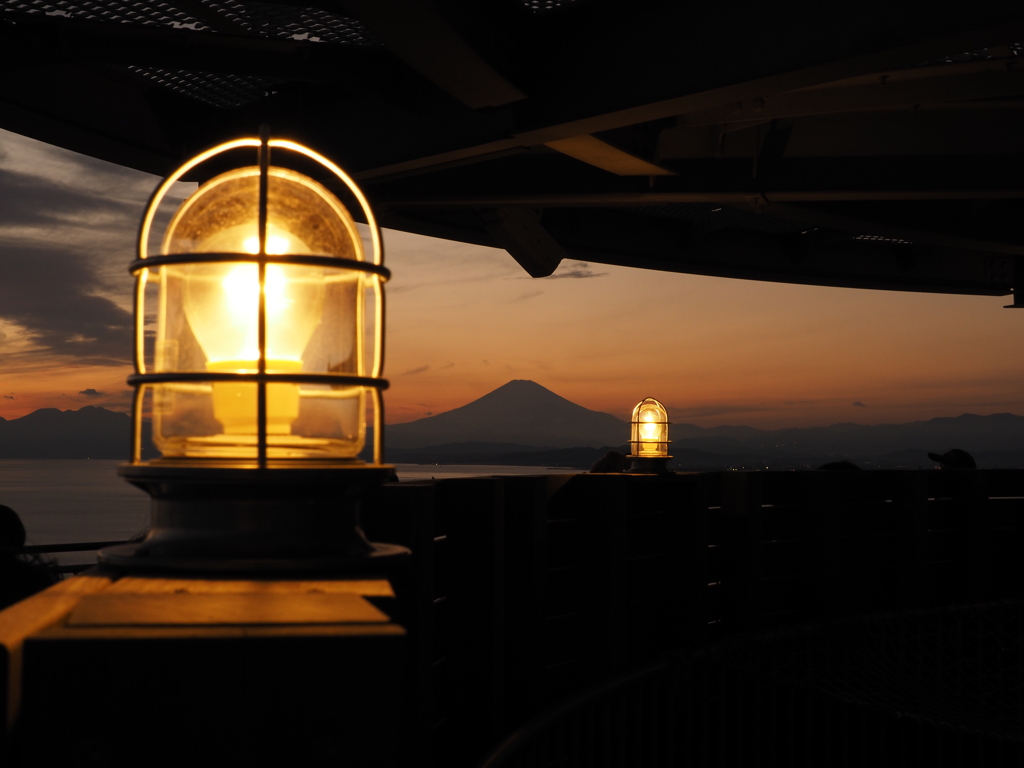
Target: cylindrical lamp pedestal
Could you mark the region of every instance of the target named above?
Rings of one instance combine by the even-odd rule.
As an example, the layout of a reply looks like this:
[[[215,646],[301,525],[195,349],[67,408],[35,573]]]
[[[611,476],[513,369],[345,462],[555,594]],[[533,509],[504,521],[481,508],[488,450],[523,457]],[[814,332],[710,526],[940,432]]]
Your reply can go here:
[[[152,496],[151,529],[141,543],[106,548],[98,553],[101,564],[131,569],[210,571],[287,571],[382,570],[390,560],[409,555],[405,547],[367,542],[360,526],[361,502],[367,490],[388,480],[393,470],[390,466],[357,464],[272,463],[265,469],[234,463],[217,466],[190,466],[184,462],[155,462],[143,465],[125,465],[118,470],[123,477]]]
[[[669,472],[667,465],[672,456],[662,456],[650,457],[630,455],[626,457],[631,460],[630,467],[626,470],[627,474],[651,474],[655,475],[668,474]]]

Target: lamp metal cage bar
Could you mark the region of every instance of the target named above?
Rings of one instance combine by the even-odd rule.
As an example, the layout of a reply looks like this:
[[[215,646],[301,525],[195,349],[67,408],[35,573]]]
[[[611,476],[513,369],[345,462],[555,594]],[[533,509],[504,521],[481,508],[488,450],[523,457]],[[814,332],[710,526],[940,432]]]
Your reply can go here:
[[[270,149],[268,145],[269,139],[269,129],[264,124],[260,129],[260,141],[258,153],[259,177],[258,218],[258,348],[259,354],[257,362],[258,374],[266,374],[266,274],[267,257],[266,248],[268,179]],[[267,457],[267,387],[265,379],[261,379],[257,384],[257,456],[258,466],[262,469],[266,467]]]

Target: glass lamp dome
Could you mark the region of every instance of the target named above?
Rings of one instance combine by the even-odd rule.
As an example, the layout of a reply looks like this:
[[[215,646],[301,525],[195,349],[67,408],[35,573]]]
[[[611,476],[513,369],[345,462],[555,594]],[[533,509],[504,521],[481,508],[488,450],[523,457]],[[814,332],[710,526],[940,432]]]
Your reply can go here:
[[[669,423],[667,411],[661,402],[654,398],[648,397],[636,405],[633,411],[631,421],[631,444],[633,456],[648,457],[668,457],[669,435]]]
[[[643,474],[661,474],[667,472],[667,463],[670,458],[669,451],[669,424],[667,410],[661,402],[654,398],[648,396],[634,407],[631,419],[631,466],[628,472]]]

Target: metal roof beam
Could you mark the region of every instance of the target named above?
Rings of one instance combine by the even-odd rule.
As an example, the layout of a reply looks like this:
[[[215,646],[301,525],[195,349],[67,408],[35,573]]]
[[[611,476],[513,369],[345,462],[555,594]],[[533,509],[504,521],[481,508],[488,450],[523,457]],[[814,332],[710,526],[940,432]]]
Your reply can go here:
[[[524,99],[526,95],[497,72],[460,37],[429,0],[345,0],[345,6],[373,31],[391,51],[424,77],[466,105],[475,109],[504,105]]]
[[[893,240],[975,252],[994,253],[1016,256],[1024,256],[1024,245],[973,238],[858,218],[789,204],[776,203],[747,208],[752,211],[805,224],[809,227],[823,227],[859,235],[870,235]]]
[[[671,272],[808,285],[953,294],[999,296],[1008,295],[1013,285],[1014,256],[923,244],[901,244],[897,238],[855,239],[848,233],[826,230],[782,234],[730,228],[707,229],[701,222],[666,219],[621,211],[583,211],[574,211],[563,221],[556,211],[544,211],[545,230],[567,257],[598,263]],[[380,210],[382,224],[407,231],[471,243],[502,247],[483,230],[474,229],[477,216],[453,217],[442,211],[397,212],[388,209]]]
[[[521,208],[502,208],[483,212],[483,219],[486,229],[498,244],[503,248],[533,277],[545,277],[551,275],[567,255],[562,247],[540,223],[540,215],[533,210]]]
[[[13,104],[0,93],[0,128],[93,157],[116,157],[121,164],[159,176],[169,173],[181,160],[154,123],[140,95],[137,102],[139,108],[128,122],[128,126],[149,139],[149,145],[127,139],[124,134],[125,124],[114,119],[116,114],[104,114],[104,110],[95,108],[102,98],[102,94],[97,98],[94,94],[105,89],[95,87],[106,84],[92,81],[90,91],[79,92],[81,96],[91,96],[90,124],[71,124],[60,116],[49,115],[37,109]],[[122,106],[130,101],[121,101]]]
[[[816,286],[983,296],[1006,296],[1012,292],[1013,258],[949,250],[935,251],[917,256],[910,268],[905,271],[891,244],[864,242],[813,246],[798,252],[782,242],[771,242],[768,237],[733,231],[730,241],[720,238],[700,249],[668,258],[648,255],[640,248],[633,254],[613,253],[598,246],[581,247],[568,245],[566,249],[570,257],[595,263],[707,276]]]
[[[1024,21],[1015,19],[1010,22],[880,51],[714,88],[562,122],[547,122],[564,102],[564,91],[559,91],[557,76],[550,84],[551,93],[558,95],[558,101],[538,95],[523,105],[527,108],[519,122],[524,126],[506,136],[472,146],[459,147],[382,166],[362,169],[357,176],[363,180],[383,178],[421,168],[426,168],[524,146],[528,147],[694,112],[702,112],[722,106],[757,99],[765,100],[778,94],[878,72],[946,55],[951,51],[974,50],[1005,43],[1024,29]]]
[[[675,173],[620,149],[594,136],[586,135],[549,142],[546,142],[546,146],[568,156],[606,171],[622,176],[671,176]]]
[[[929,110],[908,109],[817,115],[789,119],[778,124],[791,130],[783,154],[776,159],[806,157],[894,157],[965,155],[1015,155],[1024,151],[1020,127],[1024,122],[1024,101],[1010,104],[984,102],[976,108]],[[729,131],[720,131],[721,125],[663,129],[659,139],[656,156],[660,162],[704,158],[752,158],[758,154],[766,129],[755,126]],[[1024,78],[1019,82],[1024,89]]]
[[[761,193],[708,191],[674,192],[624,192],[459,196],[400,197],[391,198],[381,195],[373,196],[376,204],[395,209],[441,209],[513,207],[541,208],[558,207],[572,208],[597,207],[631,207],[697,203],[742,206],[753,205],[755,200],[766,203],[874,201],[981,200],[1010,199],[1024,199],[1024,188],[1006,189],[953,189],[833,190],[782,191]]]
[[[653,219],[649,217],[591,211],[582,213],[562,235],[553,219],[549,227],[571,257],[600,263],[703,275],[812,285],[994,296],[1007,295],[1012,287],[1014,256],[949,247],[899,243],[898,239],[856,240],[844,233],[832,231],[780,234],[726,228],[707,231],[692,222]]]
[[[677,127],[728,125],[736,123],[752,123],[804,116],[958,102],[974,99],[993,99],[1024,94],[1024,62],[1015,57],[954,64],[910,68],[870,74],[806,88],[725,104],[709,110],[686,112],[677,117]]]

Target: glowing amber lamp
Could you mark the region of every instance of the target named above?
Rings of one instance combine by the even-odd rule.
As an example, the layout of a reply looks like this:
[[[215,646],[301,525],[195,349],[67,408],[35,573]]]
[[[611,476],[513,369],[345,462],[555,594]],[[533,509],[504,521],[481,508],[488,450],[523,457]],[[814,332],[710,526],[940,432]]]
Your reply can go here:
[[[667,461],[672,458],[669,454],[669,422],[666,408],[660,401],[649,397],[637,404],[633,411],[631,421],[631,473],[662,473],[667,471]]]
[[[215,147],[185,163],[158,187],[145,213],[139,235],[139,253],[130,270],[136,275],[136,372],[128,380],[135,388],[132,462],[119,468],[122,476],[152,495],[151,530],[142,543],[105,548],[99,560],[118,567],[200,570],[328,570],[408,555],[404,548],[367,542],[358,523],[365,490],[388,480],[394,469],[383,464],[383,283],[386,279],[380,230],[362,192],[342,170],[322,156],[294,142],[270,138],[266,132],[259,138],[241,139]],[[153,231],[157,213],[174,183],[201,164],[224,153],[242,167],[207,174],[195,193],[179,206],[158,239]],[[321,182],[284,164],[296,161],[322,178],[328,178],[360,207],[372,244],[372,258],[366,258],[361,235],[346,205]],[[366,394],[372,394],[374,407],[374,462],[358,459],[366,438]],[[142,422],[147,410],[152,416],[152,441],[162,456],[148,461],[142,458]],[[372,363],[364,360],[364,338],[372,328]],[[150,253],[150,239],[159,242],[159,253]],[[372,293],[373,317],[366,316]]]
[[[132,378],[142,397],[148,387],[152,393],[153,441],[165,459],[300,459],[355,460],[365,441],[365,393],[371,390],[380,413],[383,301],[381,284],[388,274],[382,265],[379,231],[360,191],[341,170],[310,150],[290,142],[270,139],[260,153],[295,151],[324,164],[357,197],[371,226],[375,257],[368,261],[352,215],[334,194],[310,176],[265,161],[222,173],[207,181],[178,208],[163,234],[159,256],[148,255],[148,241],[156,210],[172,183],[195,165],[227,150],[262,146],[257,138],[224,144],[185,165],[158,189],[144,219],[140,240],[140,257],[132,267],[140,275],[136,311],[143,318],[146,283],[160,284],[153,369],[145,371],[143,332],[138,328],[137,375]],[[373,373],[364,370],[364,293],[373,288],[376,307]]]

